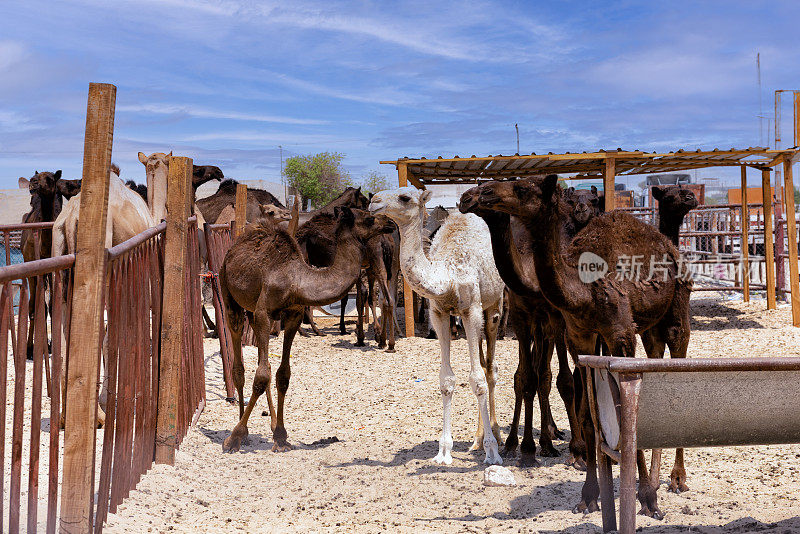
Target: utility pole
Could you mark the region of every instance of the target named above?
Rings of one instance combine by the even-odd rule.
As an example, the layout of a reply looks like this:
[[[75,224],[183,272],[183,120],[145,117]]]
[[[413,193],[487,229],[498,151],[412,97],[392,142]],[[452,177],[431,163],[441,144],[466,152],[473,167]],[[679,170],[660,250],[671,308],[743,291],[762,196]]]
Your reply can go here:
[[[519,132],[518,125],[519,124],[515,123],[516,136],[517,146],[517,152],[516,152],[519,156],[520,151],[519,136]]]
[[[286,180],[283,171],[283,162],[282,149],[282,145],[279,145],[280,155],[280,166],[281,180],[284,186],[284,202],[287,203],[288,208],[288,189]]]

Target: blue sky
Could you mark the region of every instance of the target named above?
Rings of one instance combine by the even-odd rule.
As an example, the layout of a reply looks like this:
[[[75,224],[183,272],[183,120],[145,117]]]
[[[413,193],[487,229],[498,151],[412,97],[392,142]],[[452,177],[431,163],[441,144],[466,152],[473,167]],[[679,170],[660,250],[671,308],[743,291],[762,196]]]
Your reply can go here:
[[[495,154],[516,152],[514,123],[520,123],[521,152],[576,151],[619,147],[648,150],[750,146],[760,144],[755,57],[761,51],[764,111],[771,114],[774,88],[800,88],[800,1],[702,2],[494,2],[253,2],[234,0],[79,1],[4,0],[0,5],[0,188],[16,187],[17,177],[59,168],[70,178],[80,177],[88,82],[111,82],[118,87],[113,159],[121,165],[123,177],[144,182],[144,171],[136,152],[164,151],[193,157],[198,164],[218,164],[228,177],[279,180],[279,144],[285,156],[329,150],[346,153],[345,163],[356,181],[371,169],[394,176],[394,169],[377,163],[398,156]],[[785,138],[791,138],[790,107],[785,106]]]

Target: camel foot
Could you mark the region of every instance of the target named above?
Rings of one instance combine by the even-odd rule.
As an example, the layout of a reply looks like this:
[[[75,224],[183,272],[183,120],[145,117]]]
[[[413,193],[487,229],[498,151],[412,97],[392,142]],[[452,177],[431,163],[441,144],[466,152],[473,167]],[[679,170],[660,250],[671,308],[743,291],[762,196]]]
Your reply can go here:
[[[98,410],[97,416],[96,427],[98,429],[103,428],[105,424],[105,418],[106,418],[105,414],[102,410]]]
[[[540,441],[540,455],[544,457],[557,457],[561,455],[556,448],[550,443],[544,443]]]
[[[353,346],[360,347],[366,346],[364,341],[362,338],[361,340],[357,340]]]
[[[448,465],[452,464],[452,457],[450,451],[442,451],[441,448],[439,452],[432,460],[434,463]]]
[[[274,443],[272,449],[273,452],[285,452],[293,449],[292,445],[288,443],[287,439],[288,435],[284,427],[280,426],[276,426],[273,430],[273,437]]]
[[[663,519],[663,515],[657,505],[657,493],[655,489],[648,484],[640,485],[639,489],[637,493],[637,497],[641,505],[640,515],[644,515],[659,520]]]
[[[243,441],[248,435],[248,430],[246,426],[242,427],[238,425],[232,431],[230,436],[223,441],[223,452],[230,452],[230,453],[239,451]]]
[[[426,338],[429,339],[437,339],[437,337],[435,331],[431,330],[430,330],[427,335]]]
[[[566,432],[557,428],[553,427],[554,428],[552,434],[553,439],[564,440],[566,437]]]
[[[469,447],[468,451],[470,452],[477,451],[481,451],[484,449],[483,442],[483,436],[478,436],[476,435],[474,439],[473,444]]]
[[[396,351],[394,347],[393,346],[388,348],[384,351],[387,353],[395,353]]]
[[[534,455],[536,452],[536,444],[532,439],[528,439],[524,437],[520,446],[520,452],[523,454]]]
[[[346,328],[343,326],[341,326],[339,331],[340,335],[346,335],[347,333]]]
[[[577,470],[584,472],[587,470],[587,465],[585,459],[577,456],[571,455],[567,463]]]
[[[497,441],[493,437],[490,439],[484,440],[484,450],[486,451],[486,455],[484,460],[484,464],[491,465],[502,465],[503,463],[502,457],[500,456]]]
[[[668,487],[668,491],[673,492],[677,494],[688,491],[689,487],[685,483],[686,478],[685,473],[681,475],[676,475],[673,473],[670,478],[670,483]]]
[[[587,502],[583,500],[577,505],[573,508],[572,512],[576,514],[581,513],[586,514],[594,512],[599,511],[599,507],[596,499],[593,499],[587,503]]]
[[[515,432],[510,432],[506,440],[504,447],[503,456],[512,457],[516,455],[516,450],[518,446],[519,442],[518,437]]]

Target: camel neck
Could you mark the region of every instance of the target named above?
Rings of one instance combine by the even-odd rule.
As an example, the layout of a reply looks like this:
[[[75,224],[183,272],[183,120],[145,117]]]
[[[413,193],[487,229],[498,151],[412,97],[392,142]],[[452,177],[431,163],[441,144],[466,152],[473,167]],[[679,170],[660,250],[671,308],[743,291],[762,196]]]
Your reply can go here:
[[[401,269],[406,280],[413,289],[427,297],[436,297],[442,293],[444,287],[438,287],[435,283],[438,277],[432,276],[434,266],[425,253],[422,241],[422,212],[418,217],[414,217],[410,222],[398,223],[400,235],[400,251],[399,256]]]
[[[530,221],[525,221],[535,258],[534,265],[541,292],[550,303],[557,308],[568,311],[578,308],[581,304],[591,297],[587,285],[582,283],[579,279],[577,269],[569,265],[564,261],[563,252],[566,247],[563,234],[563,221],[555,208],[548,217],[541,218],[545,223],[541,225],[532,225]]]
[[[362,260],[362,252],[358,241],[350,231],[339,228],[336,233],[336,251],[331,265],[327,267],[317,268],[309,266],[300,258],[305,265],[305,269],[298,269],[299,279],[297,283],[300,299],[305,306],[327,305],[338,300],[352,287],[360,273]]]
[[[166,218],[167,184],[168,172],[167,168],[162,166],[155,172],[147,174],[147,200],[151,215],[157,223]]]
[[[659,209],[659,231],[670,239],[675,246],[678,246],[679,242],[679,229],[683,222],[684,215],[674,215],[663,212]]]
[[[495,212],[490,216],[484,217],[491,237],[492,248],[496,266],[501,277],[510,290],[522,296],[539,296],[539,288],[538,281],[532,279],[524,272],[521,256],[512,236],[510,216],[503,213]]]

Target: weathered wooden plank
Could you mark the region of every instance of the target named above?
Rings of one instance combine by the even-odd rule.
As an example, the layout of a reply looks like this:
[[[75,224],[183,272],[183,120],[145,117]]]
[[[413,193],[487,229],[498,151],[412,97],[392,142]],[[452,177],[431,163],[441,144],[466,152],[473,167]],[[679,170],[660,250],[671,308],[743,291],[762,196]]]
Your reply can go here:
[[[743,267],[742,274],[743,298],[744,302],[749,302],[750,298],[750,275],[749,252],[749,235],[748,237],[750,219],[749,214],[747,186],[747,166],[741,166],[741,211],[740,215],[741,219],[741,259]]]
[[[161,328],[161,346],[155,458],[156,463],[174,464],[175,450],[177,445],[178,399],[180,384],[180,366],[183,337],[184,311],[184,271],[186,267],[187,229],[187,219],[189,215],[192,171],[192,159],[183,157],[172,157],[170,165],[167,196],[167,226],[165,234],[165,248],[163,302]],[[237,186],[237,198],[239,193]]]
[[[97,384],[100,351],[103,338],[103,315],[102,294],[105,281],[105,240],[116,89],[112,84],[93,84],[89,87],[80,210],[72,304],[74,316],[70,326],[70,361],[67,379],[67,403],[64,445],[64,468],[61,500],[60,531],[67,533],[85,533],[92,528],[93,487],[97,401]]]
[[[784,190],[785,210],[787,222],[787,233],[790,281],[790,295],[792,314],[792,322],[794,326],[800,326],[800,285],[798,269],[798,240],[796,224],[796,216],[794,202],[794,190],[792,166],[791,159],[784,161]]]

